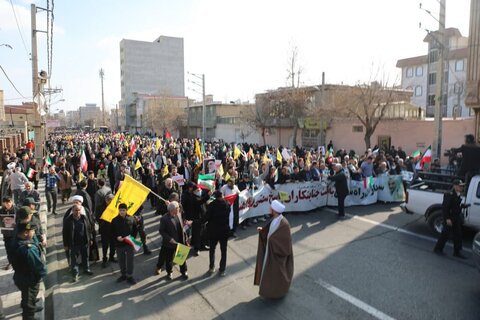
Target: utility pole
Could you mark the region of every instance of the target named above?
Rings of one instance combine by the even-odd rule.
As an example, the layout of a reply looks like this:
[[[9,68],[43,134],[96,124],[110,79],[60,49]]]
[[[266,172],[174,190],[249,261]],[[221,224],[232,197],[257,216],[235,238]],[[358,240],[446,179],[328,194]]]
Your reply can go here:
[[[438,37],[439,43],[437,43],[438,49],[438,57],[436,77],[435,109],[434,117],[435,131],[433,149],[433,154],[435,154],[436,158],[441,159],[442,151],[442,128],[443,106],[444,66],[444,58],[446,49],[445,32],[445,18],[446,0],[440,0],[440,7],[439,24]]]
[[[101,81],[101,87],[102,105],[102,125],[104,126],[106,125],[105,120],[105,112],[104,95],[104,86],[103,82],[104,78],[104,72],[102,67],[99,72],[99,74]]]
[[[41,85],[38,72],[37,38],[36,19],[36,15],[37,9],[35,4],[31,4],[31,43],[32,73],[32,91],[34,102],[38,105],[34,110],[34,120],[33,125],[35,140],[34,138],[35,148],[35,157],[40,164],[45,153],[44,147],[45,141],[44,131],[42,128],[42,119],[40,113],[41,103],[42,105],[41,96],[42,93],[40,89]]]
[[[119,112],[118,108],[118,104],[116,104],[116,130],[120,129],[119,128],[119,116],[118,112]]]

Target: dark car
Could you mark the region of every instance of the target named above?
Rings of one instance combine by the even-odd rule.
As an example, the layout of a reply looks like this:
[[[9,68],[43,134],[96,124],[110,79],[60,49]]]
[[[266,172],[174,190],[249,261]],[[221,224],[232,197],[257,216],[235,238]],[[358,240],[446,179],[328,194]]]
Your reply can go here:
[[[476,265],[477,268],[480,272],[480,232],[478,232],[475,236],[473,241],[472,248],[472,255]]]

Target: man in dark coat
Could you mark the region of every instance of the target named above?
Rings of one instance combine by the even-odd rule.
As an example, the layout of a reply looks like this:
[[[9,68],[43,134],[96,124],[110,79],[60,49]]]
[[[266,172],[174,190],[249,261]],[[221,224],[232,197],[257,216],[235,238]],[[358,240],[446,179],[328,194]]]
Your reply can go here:
[[[459,176],[464,177],[468,185],[470,179],[472,175],[480,169],[480,147],[475,141],[475,137],[471,134],[467,134],[465,137],[465,143],[459,148],[452,150],[456,153],[462,153],[462,159],[461,166],[458,173]]]
[[[220,243],[221,256],[219,272],[219,276],[225,276],[227,253],[227,244],[230,233],[229,219],[230,213],[230,205],[223,197],[223,193],[220,191],[215,191],[214,196],[215,200],[210,203],[207,207],[207,212],[204,220],[207,224],[206,230],[209,241],[209,273],[215,273],[215,252],[217,243]]]
[[[201,221],[203,213],[202,205],[208,201],[211,191],[201,195],[193,193],[197,191],[197,186],[194,182],[189,182],[186,187],[186,191],[182,193],[181,204],[183,208],[185,215],[184,219],[193,221],[192,230],[192,245],[194,250],[193,253],[194,256],[198,256],[198,251],[202,250],[201,245],[201,230],[202,226]]]
[[[466,259],[466,257],[462,255],[461,251],[462,247],[462,210],[465,206],[461,203],[462,201],[461,194],[463,190],[464,183],[458,179],[453,180],[453,190],[444,194],[442,206],[442,211],[444,220],[442,232],[435,246],[434,251],[436,254],[443,255],[443,249],[451,233],[453,233],[454,249],[454,256],[462,259]]]
[[[135,285],[137,281],[133,278],[134,262],[134,247],[126,242],[126,241],[132,233],[134,224],[136,223],[132,216],[127,215],[127,206],[124,202],[118,205],[119,214],[112,220],[112,227],[113,235],[117,241],[116,242],[116,247],[118,259],[121,271],[121,276],[117,280],[117,282],[127,281],[131,285]]]
[[[338,217],[342,219],[345,215],[344,205],[345,199],[349,192],[348,188],[346,175],[343,171],[342,164],[336,163],[333,167],[335,174],[328,177],[328,180],[334,182],[338,200]]]
[[[159,254],[156,271],[156,274],[160,274],[161,269],[164,263],[167,273],[167,279],[172,280],[173,262],[177,243],[186,244],[185,235],[183,231],[183,220],[179,213],[180,207],[178,202],[172,200],[167,207],[168,213],[163,216],[160,221],[160,227],[159,231],[162,238],[162,246]],[[180,266],[180,270],[184,279],[188,279],[187,266],[186,262]],[[191,224],[191,221],[187,221],[187,224]]]
[[[88,259],[89,247],[93,241],[93,228],[87,216],[81,214],[82,210],[82,206],[79,204],[75,204],[72,208],[72,213],[64,219],[63,226],[63,243],[66,251],[69,251],[70,255],[70,265],[74,283],[78,281],[79,267],[77,261],[79,254],[81,257],[81,263],[84,273],[91,276],[93,273],[89,267],[89,257]]]

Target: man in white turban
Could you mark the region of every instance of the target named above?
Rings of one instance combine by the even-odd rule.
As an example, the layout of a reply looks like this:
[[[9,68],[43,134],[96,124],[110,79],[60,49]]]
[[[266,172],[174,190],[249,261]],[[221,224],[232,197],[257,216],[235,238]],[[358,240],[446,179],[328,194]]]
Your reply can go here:
[[[285,210],[285,206],[280,202],[275,200],[271,203],[270,210],[270,215],[272,218],[268,224],[263,228],[259,227],[257,230],[259,234],[259,240],[254,281],[254,285],[259,285],[259,295],[265,298],[280,298],[286,295],[289,289],[293,276],[294,266],[292,242],[290,226],[287,220],[282,214]]]

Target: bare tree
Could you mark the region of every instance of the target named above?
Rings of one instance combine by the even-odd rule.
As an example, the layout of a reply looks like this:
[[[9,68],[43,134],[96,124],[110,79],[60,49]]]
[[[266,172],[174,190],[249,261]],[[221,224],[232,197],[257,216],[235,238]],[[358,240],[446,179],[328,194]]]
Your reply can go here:
[[[366,148],[371,148],[371,138],[380,122],[384,119],[387,110],[392,106],[394,102],[409,100],[411,93],[388,86],[387,82],[383,83],[375,81],[369,84],[358,84],[354,87],[350,87],[348,98],[344,101],[347,114],[356,118],[361,122],[365,129],[364,139]]]
[[[261,134],[264,146],[266,143],[266,138],[265,138],[267,130],[269,126],[271,113],[272,108],[271,107],[269,101],[261,99],[263,100],[261,102],[254,105],[250,105],[246,107],[242,113],[242,117],[246,124],[250,127],[255,130],[259,130]]]
[[[181,124],[181,119],[185,117],[184,113],[185,113],[183,104],[186,104],[186,102],[175,97],[171,97],[164,95],[160,96],[155,96],[148,100],[147,105],[146,119],[145,120],[147,128],[150,128],[158,134],[163,134],[164,131],[169,131],[171,132],[179,129]]]

